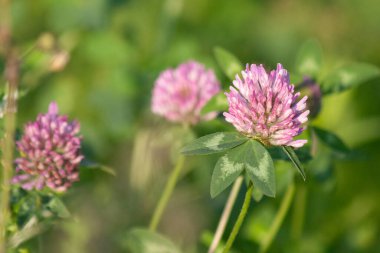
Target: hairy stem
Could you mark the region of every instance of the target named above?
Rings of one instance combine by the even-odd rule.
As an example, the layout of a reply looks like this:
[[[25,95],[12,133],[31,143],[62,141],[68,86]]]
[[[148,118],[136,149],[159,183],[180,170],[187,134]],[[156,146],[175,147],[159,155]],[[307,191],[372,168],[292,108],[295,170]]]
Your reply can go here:
[[[10,7],[11,3],[10,0],[0,0],[0,55],[2,55],[6,56],[9,52],[10,45],[11,39],[11,14]]]
[[[156,207],[150,223],[149,228],[151,231],[155,231],[161,219],[163,213],[171,196],[177,182],[180,174],[184,165],[185,158],[182,154],[178,159],[178,160],[175,167],[171,173],[165,187],[160,199]]]
[[[229,218],[235,202],[243,181],[243,177],[241,176],[236,179],[228,198],[222,214],[220,219],[213,239],[209,249],[207,253],[214,253],[217,248],[225,230],[226,225]]]
[[[252,182],[250,182],[245,196],[244,202],[237,220],[231,232],[224,248],[223,253],[228,253],[231,248],[236,237],[240,229],[248,210],[252,197],[253,186]]]
[[[294,183],[290,183],[288,187],[280,205],[280,207],[277,213],[268,233],[264,238],[260,244],[260,246],[259,253],[263,253],[267,252],[279,230],[287,214],[295,193],[295,187]]]
[[[5,102],[4,107],[4,136],[1,141],[2,155],[2,169],[1,188],[0,211],[0,253],[6,253],[7,242],[6,239],[7,226],[10,213],[9,207],[10,195],[10,182],[12,177],[13,167],[14,138],[16,121],[17,101],[17,91],[19,72],[19,61],[16,54],[11,47],[11,0],[0,0],[0,54],[4,56],[6,61],[4,75],[6,82],[6,86],[4,98]]]
[[[8,61],[6,70],[8,78],[6,79],[8,80],[5,94],[6,98],[4,113],[4,137],[2,141],[2,149],[3,153],[2,162],[3,171],[2,176],[1,208],[0,227],[1,231],[0,244],[4,247],[6,240],[6,227],[8,222],[9,214],[10,186],[10,182],[12,177],[13,167],[14,146],[15,146],[14,140],[16,120],[16,115],[17,107],[16,102],[18,78],[18,60],[14,57],[12,55]],[[1,248],[0,253],[5,252],[5,248]]]

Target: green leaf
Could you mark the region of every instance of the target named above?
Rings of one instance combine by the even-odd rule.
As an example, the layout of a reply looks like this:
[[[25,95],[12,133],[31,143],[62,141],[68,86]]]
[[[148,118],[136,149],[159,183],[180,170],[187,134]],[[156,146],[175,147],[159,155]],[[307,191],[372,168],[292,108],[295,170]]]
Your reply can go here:
[[[57,197],[53,197],[48,204],[47,207],[60,218],[69,218],[71,215],[64,203]]]
[[[80,169],[97,170],[99,170],[113,176],[116,176],[116,171],[112,168],[108,166],[96,163],[86,159],[84,159],[80,164]]]
[[[203,108],[201,112],[203,114],[214,112],[227,111],[228,109],[228,103],[225,93],[224,95],[224,91],[222,91],[211,98]]]
[[[219,159],[214,169],[211,181],[210,191],[212,199],[217,196],[236,180],[236,179],[245,169],[246,174],[256,187],[264,194],[271,197],[275,197],[275,172],[273,162],[268,152],[261,144],[254,140],[250,140],[242,145],[233,149]]]
[[[254,187],[252,194],[253,199],[257,202],[260,202],[263,197],[263,193],[256,187]]]
[[[335,150],[343,153],[347,153],[351,151],[350,150],[345,144],[338,136],[333,133],[323,129],[316,127],[312,127],[312,128],[320,140],[322,140],[326,145]]]
[[[214,54],[217,61],[217,62],[227,77],[232,80],[235,79],[235,75],[239,73],[243,70],[243,66],[236,56],[235,56],[223,48],[217,47],[214,50]]]
[[[250,140],[246,145],[247,149],[245,160],[246,172],[247,174],[253,182],[254,186],[258,188],[263,194],[274,198],[276,192],[276,188],[275,171],[272,158],[267,150],[258,142],[254,140]]]
[[[244,166],[247,149],[247,143],[246,143],[231,150],[217,161],[215,168],[214,168],[211,180],[210,191],[211,197],[214,198],[218,195],[223,191],[237,179],[244,170]]]
[[[332,155],[330,150],[328,150],[328,147],[320,147],[314,159],[308,165],[308,167],[313,175],[313,179],[315,179],[320,183],[327,183],[332,182],[335,180],[334,171],[334,159]]]
[[[235,147],[242,144],[248,140],[245,136],[239,134],[234,132],[219,132],[213,134],[207,135],[193,141],[182,148],[181,152],[185,155],[204,155],[216,153],[224,151]]]
[[[341,67],[334,71],[329,75],[325,78],[321,85],[323,93],[326,94],[341,92],[347,89],[360,85],[380,76],[380,69],[373,65],[365,63],[352,63]]]
[[[282,147],[278,147],[274,146],[269,148],[268,147],[268,152],[269,152],[273,160],[283,160],[288,161],[289,159],[288,155],[285,153],[283,151]],[[295,150],[294,151],[299,159],[302,163],[305,163],[311,160],[312,158],[311,154],[310,153],[310,149],[308,146],[304,146]]]
[[[320,44],[315,40],[309,40],[303,44],[297,55],[296,62],[296,68],[299,73],[306,76],[312,77],[315,79],[319,73],[322,63],[322,50]]]
[[[298,171],[301,175],[304,180],[306,180],[306,174],[304,169],[298,157],[293,148],[292,148],[288,146],[284,146],[282,147],[284,151],[295,166],[296,167]]]
[[[126,243],[127,248],[129,249],[131,253],[181,253],[180,249],[171,241],[162,235],[145,229],[137,228],[131,231],[127,234]]]
[[[19,247],[20,245],[34,237],[46,231],[49,227],[48,223],[43,223],[39,222],[36,216],[32,216],[24,226],[18,231],[10,236],[8,240],[7,247],[7,248],[11,249],[15,249]]]

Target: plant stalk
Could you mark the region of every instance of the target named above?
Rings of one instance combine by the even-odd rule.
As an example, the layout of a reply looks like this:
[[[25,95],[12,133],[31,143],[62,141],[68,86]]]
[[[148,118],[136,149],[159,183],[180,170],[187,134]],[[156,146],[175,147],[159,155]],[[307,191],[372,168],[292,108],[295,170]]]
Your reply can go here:
[[[225,230],[226,225],[229,218],[235,202],[240,189],[243,181],[243,177],[239,176],[236,180],[233,186],[228,198],[222,214],[220,219],[213,239],[208,251],[208,253],[214,253],[216,250],[222,237]]]
[[[231,248],[236,237],[240,229],[248,210],[252,197],[253,186],[252,182],[250,182],[247,190],[245,196],[244,202],[237,220],[231,232],[224,248],[223,253],[228,253]]]
[[[288,187],[280,205],[280,207],[270,228],[268,233],[264,238],[260,244],[260,246],[259,253],[263,253],[267,252],[279,230],[287,214],[295,193],[295,184],[291,182]]]
[[[0,210],[0,253],[6,253],[7,249],[7,228],[10,212],[9,208],[11,180],[13,169],[13,159],[15,142],[14,139],[16,122],[17,100],[17,94],[19,74],[19,60],[16,53],[11,46],[11,0],[0,0],[0,54],[4,56],[5,60],[5,66],[4,77],[6,84],[4,98],[4,136],[1,141],[2,155],[1,163],[2,165],[1,189]]]
[[[4,137],[2,141],[2,149],[3,153],[2,162],[3,174],[2,172],[1,203],[0,227],[1,231],[0,242],[1,247],[0,251],[1,253],[5,252],[6,236],[6,225],[7,227],[10,212],[9,210],[10,190],[13,171],[14,150],[15,144],[14,137],[15,133],[17,105],[16,102],[18,78],[18,61],[15,57],[11,57],[7,64],[7,79],[8,81],[5,94],[6,98],[4,113]]]
[[[177,161],[175,168],[173,169],[165,186],[165,188],[156,207],[150,223],[149,228],[152,231],[156,231],[158,225],[161,219],[163,213],[172,194],[179,177],[180,174],[184,166],[185,157],[181,154]]]

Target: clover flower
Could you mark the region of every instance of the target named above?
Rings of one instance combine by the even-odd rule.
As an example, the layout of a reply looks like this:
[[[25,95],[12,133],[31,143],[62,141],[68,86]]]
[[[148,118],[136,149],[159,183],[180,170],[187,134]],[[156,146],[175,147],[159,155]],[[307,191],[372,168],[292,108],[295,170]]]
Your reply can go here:
[[[80,128],[79,123],[75,121],[69,122],[67,116],[59,115],[57,104],[53,101],[49,106],[48,113],[38,115],[36,121],[28,123],[24,129],[24,134],[21,139],[16,144],[19,152],[21,156],[15,159],[16,167],[16,174],[11,181],[16,184],[21,184],[21,187],[27,190],[35,189],[40,190],[46,186],[58,192],[66,191],[74,182],[79,180],[78,166],[83,157],[80,153],[80,149],[81,139],[78,135]]]
[[[290,82],[288,72],[283,68],[281,64],[277,64],[277,69],[267,73],[262,65],[247,65],[246,68],[242,73],[242,79],[238,74],[233,82],[234,87],[230,86],[230,92],[226,94],[229,104],[229,111],[224,113],[226,121],[231,122],[238,131],[248,136],[256,139],[268,146],[291,146],[297,148],[303,146],[308,140],[294,140],[294,137],[302,133],[304,129],[303,125],[308,119],[309,110],[306,110],[306,96],[297,102],[301,93],[294,93],[294,87]]]
[[[309,117],[311,118],[315,118],[319,113],[321,109],[322,92],[321,91],[320,87],[314,80],[307,77],[305,77],[303,81],[300,85],[297,86],[297,90],[302,94],[308,96],[307,103],[307,107],[310,111],[310,113]]]
[[[220,91],[220,84],[212,70],[207,70],[204,65],[201,64],[194,61],[189,61],[180,65],[175,69],[168,69],[162,72],[156,81],[154,86],[151,106],[154,113],[163,117],[170,121],[175,122],[189,124],[195,124],[202,120],[209,120],[215,117],[217,113],[211,113],[201,116],[201,111],[205,104],[216,94]]]

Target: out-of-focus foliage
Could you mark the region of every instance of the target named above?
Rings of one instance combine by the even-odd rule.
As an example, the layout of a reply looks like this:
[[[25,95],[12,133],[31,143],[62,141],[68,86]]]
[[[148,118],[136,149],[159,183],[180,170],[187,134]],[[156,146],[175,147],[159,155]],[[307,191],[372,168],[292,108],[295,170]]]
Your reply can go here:
[[[154,232],[152,232],[146,229],[134,229],[128,233],[126,237],[126,247],[132,252],[160,253],[178,253],[182,252],[176,247],[176,245],[169,240],[162,236]]]
[[[71,215],[66,221],[25,244],[36,248],[41,245],[40,252],[126,252],[127,232],[131,227],[147,225],[174,159],[178,155],[181,132],[150,114],[150,99],[152,85],[159,72],[188,59],[196,59],[215,69],[225,89],[230,85],[230,80],[223,74],[214,58],[214,47],[219,46],[233,53],[244,63],[263,63],[270,69],[279,61],[293,73],[318,72],[318,81],[329,80],[325,87],[329,87],[346,73],[348,65],[350,75],[363,66],[349,65],[355,62],[365,62],[380,67],[380,14],[380,2],[376,0],[302,1],[261,1],[147,0],[143,1],[101,0],[33,0],[12,1],[14,41],[21,51],[28,51],[46,32],[53,35],[58,50],[33,50],[22,63],[21,91],[29,92],[19,99],[18,126],[34,118],[38,112],[44,111],[50,101],[56,100],[63,112],[80,121],[84,140],[84,154],[92,159],[115,169],[116,177],[97,170],[82,170],[81,181],[64,197]],[[320,154],[306,167],[308,178],[306,184],[297,179],[295,202],[270,251],[275,252],[380,252],[380,208],[379,200],[380,160],[380,91],[379,78],[369,78],[378,73],[367,69],[366,83],[352,89],[329,95],[323,98],[321,114],[313,121],[313,125],[339,136],[353,152],[343,157],[340,152],[331,152],[331,136],[317,131]],[[227,191],[211,201],[209,194],[209,183],[218,155],[207,157],[193,157],[186,162],[186,170],[164,215],[160,230],[186,252],[205,252],[208,245],[201,238],[204,231],[213,231],[225,202]],[[258,248],[257,243],[272,220],[285,190],[278,181],[276,200],[264,197],[259,204],[251,207],[242,232],[234,246],[236,252],[253,252]],[[311,38],[319,42],[324,54],[321,69],[317,70],[319,62],[310,63],[308,69],[293,68],[298,50]],[[231,131],[231,127],[216,120],[195,126],[195,132],[199,136],[218,131]],[[290,163],[275,162],[276,173],[294,173]],[[335,78],[327,79],[334,69],[340,69]],[[351,85],[355,86],[358,78],[349,75]],[[231,216],[236,217],[238,207]]]

